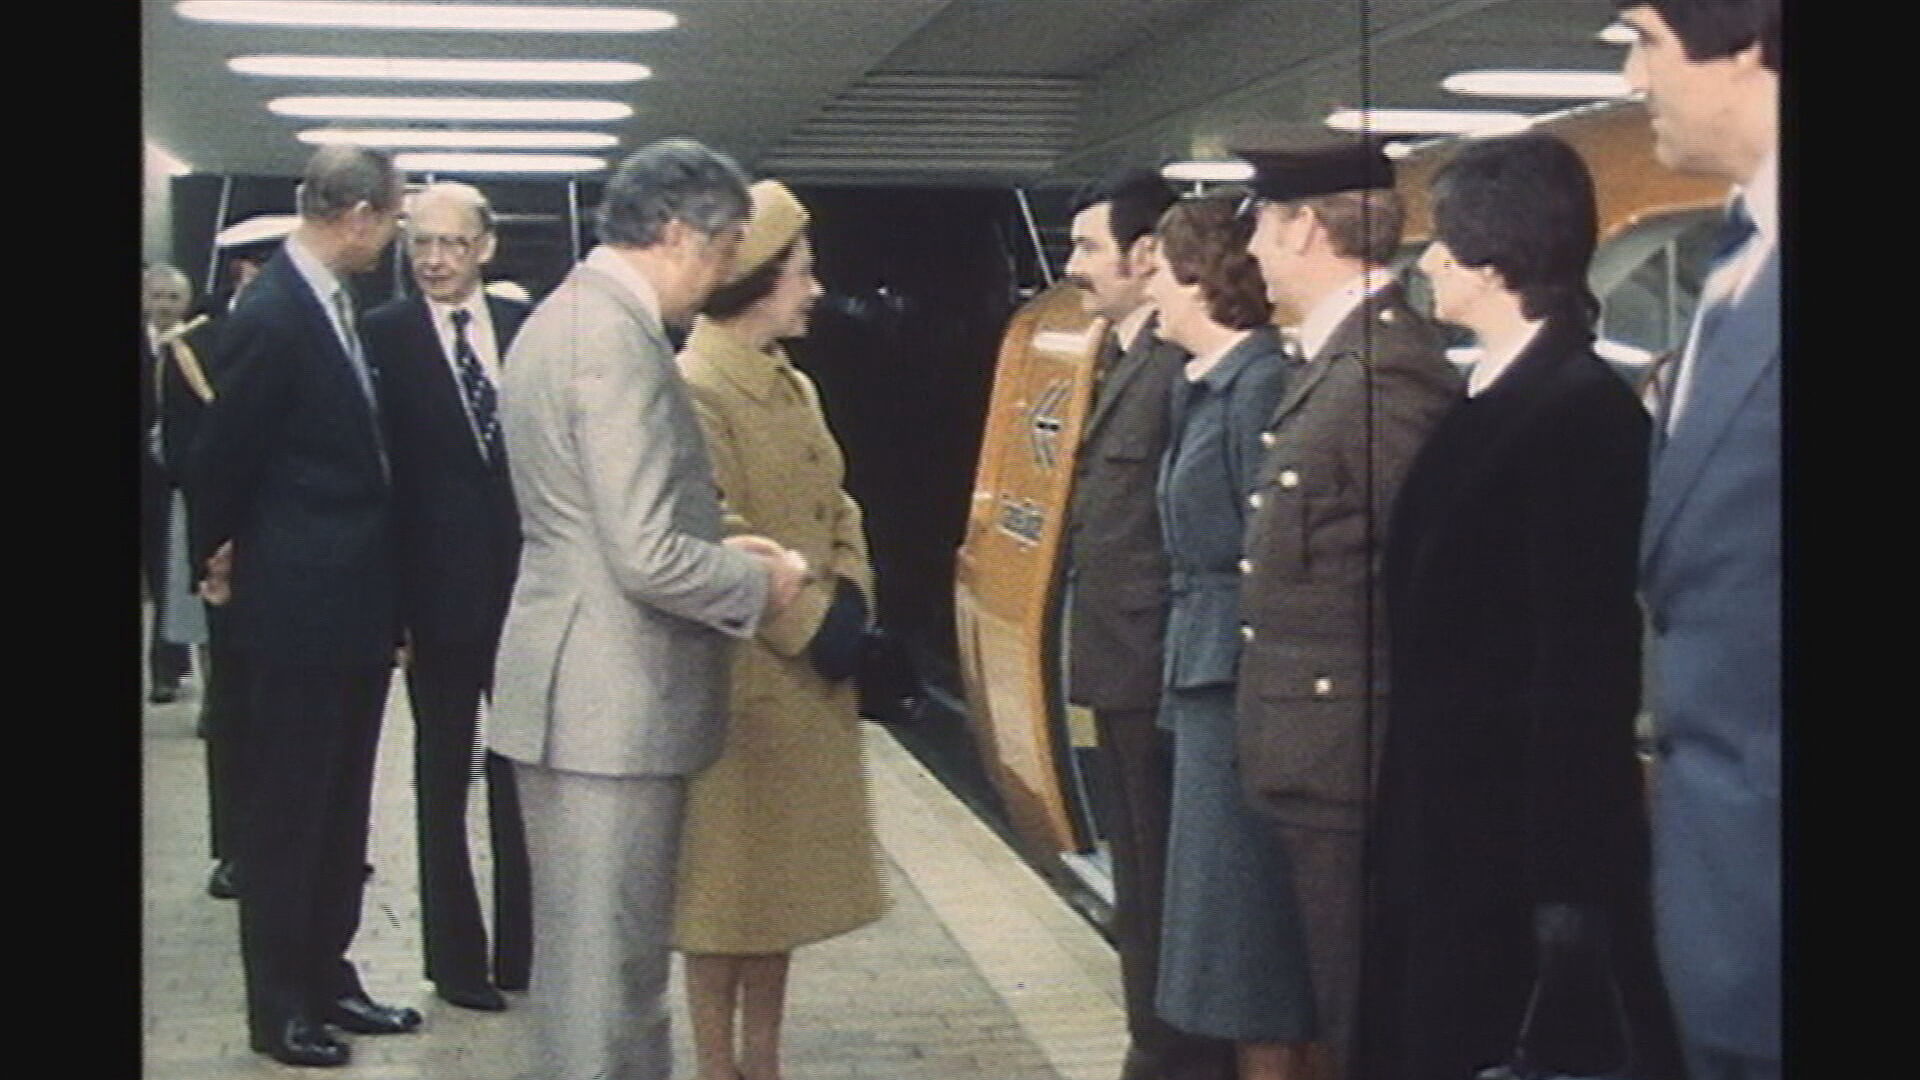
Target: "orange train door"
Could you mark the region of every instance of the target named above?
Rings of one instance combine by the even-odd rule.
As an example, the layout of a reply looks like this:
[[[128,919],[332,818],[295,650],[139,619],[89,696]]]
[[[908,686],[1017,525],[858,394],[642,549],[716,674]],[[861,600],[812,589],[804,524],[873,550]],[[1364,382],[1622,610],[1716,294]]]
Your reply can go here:
[[[1004,801],[1026,855],[1042,859],[1081,847],[1089,840],[1068,801],[1063,672],[1058,631],[1065,520],[1079,434],[1091,394],[1093,364],[1107,321],[1085,313],[1078,289],[1061,283],[1036,296],[1015,313],[1001,345],[963,543],[956,557],[955,621],[972,730],[988,773]]]

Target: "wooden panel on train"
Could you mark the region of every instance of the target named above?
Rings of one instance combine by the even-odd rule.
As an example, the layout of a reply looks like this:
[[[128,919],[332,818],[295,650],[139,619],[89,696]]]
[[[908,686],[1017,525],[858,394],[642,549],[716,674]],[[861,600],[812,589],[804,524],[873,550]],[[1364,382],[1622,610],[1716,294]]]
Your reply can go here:
[[[1063,794],[1063,671],[1056,627],[1066,515],[1079,433],[1091,395],[1093,364],[1107,323],[1085,311],[1079,289],[1061,283],[1035,297],[1015,313],[1001,344],[965,536],[956,560],[956,619],[963,677],[974,734],[988,771],[1030,856],[1045,857],[1082,846]]]

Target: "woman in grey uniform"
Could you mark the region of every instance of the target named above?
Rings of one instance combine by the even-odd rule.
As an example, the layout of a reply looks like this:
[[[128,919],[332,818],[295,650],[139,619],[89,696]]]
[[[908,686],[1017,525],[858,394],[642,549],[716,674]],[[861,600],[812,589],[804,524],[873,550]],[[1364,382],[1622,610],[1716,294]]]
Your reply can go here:
[[[1286,368],[1258,269],[1245,249],[1250,223],[1236,218],[1231,201],[1204,198],[1174,205],[1158,223],[1159,252],[1146,290],[1159,311],[1159,335],[1185,348],[1192,357],[1173,386],[1171,435],[1156,489],[1168,557],[1171,595],[1160,724],[1174,735],[1175,761],[1157,1010],[1182,1031],[1236,1041],[1241,1080],[1291,1080],[1304,1074],[1306,1043],[1315,1036],[1313,1001],[1287,860],[1268,827],[1244,805],[1234,770],[1236,677],[1241,640],[1237,615],[1242,539],[1263,452],[1259,434],[1285,388]]]

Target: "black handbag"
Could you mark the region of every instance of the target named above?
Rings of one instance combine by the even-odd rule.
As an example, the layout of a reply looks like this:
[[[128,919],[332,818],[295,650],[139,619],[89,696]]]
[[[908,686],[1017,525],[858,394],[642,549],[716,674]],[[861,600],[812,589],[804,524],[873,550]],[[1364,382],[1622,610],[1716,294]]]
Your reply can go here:
[[[1545,972],[1536,975],[1523,1016],[1515,1047],[1507,1063],[1480,1070],[1474,1080],[1632,1080],[1635,1063],[1632,1027],[1627,1018],[1624,1000],[1610,963],[1607,967],[1607,984],[1624,1051],[1624,1062],[1614,1070],[1598,1074],[1576,1074],[1540,1068],[1531,1063],[1529,1051],[1534,1023],[1545,979]]]
[[[924,702],[925,691],[913,659],[901,641],[876,625],[867,630],[862,638],[858,663],[854,676],[859,695],[859,710],[862,717],[889,725],[910,724],[918,718]]]

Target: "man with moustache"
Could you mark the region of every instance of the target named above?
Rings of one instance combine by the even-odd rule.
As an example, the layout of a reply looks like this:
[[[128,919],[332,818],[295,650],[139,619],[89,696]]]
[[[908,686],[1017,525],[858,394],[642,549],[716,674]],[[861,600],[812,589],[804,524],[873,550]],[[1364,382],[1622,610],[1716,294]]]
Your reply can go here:
[[[414,776],[425,972],[440,998],[463,1008],[497,1012],[507,1005],[498,990],[527,988],[531,946],[527,854],[511,767],[505,759],[487,752],[484,768],[494,872],[492,965],[467,846],[466,812],[482,697],[489,695],[494,657],[519,555],[519,526],[497,414],[499,364],[527,312],[527,305],[484,295],[481,272],[496,250],[493,213],[484,195],[465,183],[437,183],[414,195],[404,235],[418,296],[399,299],[368,314],[361,327],[370,360],[380,375],[382,413],[393,465],[400,615],[406,642],[406,681],[415,724]]]
[[[533,873],[534,949],[531,988],[544,1077],[554,1080],[665,1080],[672,1068],[666,1005],[675,876],[689,774],[711,765],[722,749],[731,639],[745,639],[794,600],[809,576],[804,559],[761,536],[721,537],[722,514],[701,430],[665,328],[686,326],[730,269],[750,207],[745,177],[731,160],[691,140],[670,139],[636,150],[613,172],[597,215],[600,243],[527,318],[503,365],[498,406],[524,543],[498,651],[488,747],[514,762]]]
[[[1630,87],[1645,94],[1659,160],[1678,171],[1723,179],[1737,186],[1720,251],[1703,285],[1696,320],[1655,406],[1651,478],[1641,537],[1640,585],[1653,633],[1652,707],[1658,736],[1653,817],[1655,911],[1662,962],[1693,1080],[1767,1080],[1781,1076],[1781,558],[1780,275],[1778,210],[1780,6],[1778,0],[1619,0],[1620,19],[1636,33],[1624,69]]]
[[[219,337],[220,380],[189,458],[187,481],[195,517],[194,566],[207,568],[202,592],[211,603],[230,603],[234,636],[247,655],[249,689],[242,766],[240,925],[251,1047],[286,1064],[344,1066],[350,1053],[322,1024],[366,1034],[410,1032],[420,1024],[419,1013],[370,1001],[345,955],[360,918],[375,750],[395,642],[389,464],[380,429],[376,389],[357,332],[346,275],[374,269],[395,230],[403,193],[402,178],[380,152],[339,144],[315,152],[299,190],[300,224],[245,292]]]
[[[1170,389],[1188,354],[1153,333],[1154,311],[1143,290],[1153,264],[1154,224],[1177,196],[1156,174],[1139,169],[1090,186],[1076,200],[1066,277],[1081,289],[1087,310],[1108,320],[1109,333],[1098,354],[1095,395],[1079,448],[1069,520],[1070,700],[1094,712],[1098,743],[1096,756],[1110,797],[1104,831],[1110,842],[1114,883],[1114,933],[1120,957],[1131,1041],[1120,1080],[1231,1080],[1234,1068],[1232,1043],[1182,1032],[1155,1015],[1172,766],[1171,737],[1156,725],[1162,672],[1162,641],[1168,606],[1168,568],[1154,495],[1157,470],[1168,439]]]
[[[1312,135],[1285,147],[1240,150],[1257,168],[1247,208],[1257,221],[1248,245],[1275,304],[1298,317],[1299,366],[1262,434],[1267,450],[1262,486],[1252,494],[1240,601],[1245,643],[1236,705],[1241,782],[1246,800],[1269,819],[1293,863],[1295,891],[1304,922],[1320,1041],[1331,1054],[1337,1076],[1346,1064],[1358,997],[1364,833],[1373,769],[1384,729],[1387,631],[1379,574],[1394,493],[1429,431],[1462,390],[1432,325],[1411,308],[1388,265],[1399,245],[1404,215],[1389,160],[1371,140]]]

